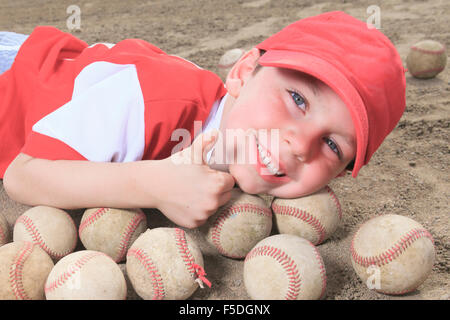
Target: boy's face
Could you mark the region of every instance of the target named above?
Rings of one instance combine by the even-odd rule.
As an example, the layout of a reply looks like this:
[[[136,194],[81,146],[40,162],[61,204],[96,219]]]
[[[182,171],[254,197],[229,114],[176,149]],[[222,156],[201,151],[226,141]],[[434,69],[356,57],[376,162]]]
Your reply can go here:
[[[293,198],[310,194],[320,189],[341,173],[355,156],[356,151],[355,132],[350,113],[342,100],[332,89],[323,83],[309,76],[293,70],[270,67],[263,67],[255,74],[243,65],[241,72],[238,65],[228,76],[227,85],[230,96],[225,107],[221,129],[225,142],[225,153],[234,160],[229,162],[229,170],[242,190],[249,193],[265,193],[284,198]],[[254,62],[241,60],[237,63],[245,63],[249,66]],[[246,161],[238,159],[244,152]],[[232,137],[227,139],[227,132],[233,132]]]

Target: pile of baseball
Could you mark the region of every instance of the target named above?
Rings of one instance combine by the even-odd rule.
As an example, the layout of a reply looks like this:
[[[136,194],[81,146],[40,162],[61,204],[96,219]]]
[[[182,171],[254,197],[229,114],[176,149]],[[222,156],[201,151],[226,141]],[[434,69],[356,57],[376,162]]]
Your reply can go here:
[[[207,279],[202,253],[194,239],[182,229],[161,227],[149,229],[145,213],[139,209],[94,208],[86,209],[78,226],[66,211],[50,207],[38,206],[26,211],[17,219],[12,230],[0,212],[0,299],[95,300],[111,300],[126,299],[130,286],[141,299],[188,299],[199,287],[215,285]],[[244,259],[243,278],[248,295],[253,299],[323,299],[326,294],[326,269],[322,258],[316,247],[326,241],[337,229],[342,218],[340,203],[331,188],[327,186],[312,195],[294,199],[281,199],[263,195],[249,195],[235,187],[230,201],[219,209],[199,230],[205,242],[223,256],[233,259]],[[398,215],[382,215],[365,222],[354,235],[349,255],[356,273],[369,288],[385,294],[402,294],[414,290],[427,278],[433,266],[435,251],[432,237],[421,225],[409,218]],[[125,263],[126,271],[120,268],[119,263]]]

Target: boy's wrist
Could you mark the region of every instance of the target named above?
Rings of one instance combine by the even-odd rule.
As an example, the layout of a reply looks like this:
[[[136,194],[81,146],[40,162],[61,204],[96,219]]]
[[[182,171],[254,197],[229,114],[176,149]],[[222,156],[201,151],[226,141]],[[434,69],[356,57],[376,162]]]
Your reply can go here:
[[[160,188],[158,188],[159,182],[159,178],[164,171],[164,165],[163,160],[143,160],[130,163],[131,167],[129,174],[127,174],[126,187],[126,191],[129,196],[130,202],[130,207],[143,208],[158,208],[160,203],[161,195],[159,194]]]

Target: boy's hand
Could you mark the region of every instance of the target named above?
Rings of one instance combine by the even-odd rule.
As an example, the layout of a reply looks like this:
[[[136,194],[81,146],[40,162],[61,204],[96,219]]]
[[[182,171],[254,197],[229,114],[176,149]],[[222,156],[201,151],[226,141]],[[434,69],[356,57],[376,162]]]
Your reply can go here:
[[[189,228],[194,228],[199,226],[205,222],[221,206],[230,200],[231,196],[231,191],[234,186],[235,182],[234,178],[228,173],[214,170],[209,167],[205,160],[206,154],[214,145],[217,140],[218,131],[215,131],[210,134],[200,134],[193,142],[191,146],[163,160],[163,171],[160,177],[161,188],[158,192],[158,201],[157,208],[166,215],[166,217],[178,225]]]

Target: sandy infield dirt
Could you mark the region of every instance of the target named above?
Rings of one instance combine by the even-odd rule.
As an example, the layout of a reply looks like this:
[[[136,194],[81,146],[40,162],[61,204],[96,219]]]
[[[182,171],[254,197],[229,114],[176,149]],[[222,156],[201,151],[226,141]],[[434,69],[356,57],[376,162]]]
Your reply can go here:
[[[449,220],[450,179],[449,172],[450,155],[449,138],[450,108],[449,65],[435,79],[419,80],[406,73],[407,91],[407,108],[399,124],[373,157],[369,165],[362,169],[357,179],[348,176],[337,179],[330,184],[340,201],[343,209],[343,221],[332,237],[318,247],[325,264],[327,276],[326,299],[450,299]],[[207,69],[217,72],[217,62],[225,50],[238,47],[248,49],[290,23],[302,18],[332,10],[342,10],[363,21],[368,19],[367,9],[374,1],[335,1],[262,0],[248,1],[198,0],[104,1],[100,0],[74,1],[0,0],[0,29],[30,34],[36,25],[51,25],[69,33],[66,21],[70,14],[65,12],[69,5],[76,4],[81,10],[81,30],[71,32],[88,43],[103,42],[115,43],[126,38],[141,38],[158,46],[168,53],[184,57]],[[372,217],[389,213],[407,216],[423,225],[435,237],[436,261],[430,276],[416,291],[403,296],[388,296],[369,290],[358,278],[351,265],[349,248],[352,237],[360,225]],[[380,3],[381,30],[395,44],[404,62],[411,45],[423,39],[434,39],[449,47],[450,43],[449,20],[450,2],[445,0],[424,1],[416,0],[405,1],[387,0]],[[213,285],[211,289],[198,289],[190,299],[248,299],[242,276],[243,260],[226,259],[201,240],[198,230],[188,230],[198,241],[203,252],[207,276]],[[0,180],[0,209],[12,226],[19,215],[29,208],[9,199]],[[174,226],[162,214],[154,210],[145,210],[151,228],[159,226]],[[82,210],[69,211],[79,224]],[[139,299],[129,285],[129,299]],[[78,250],[83,248],[79,241]]]

